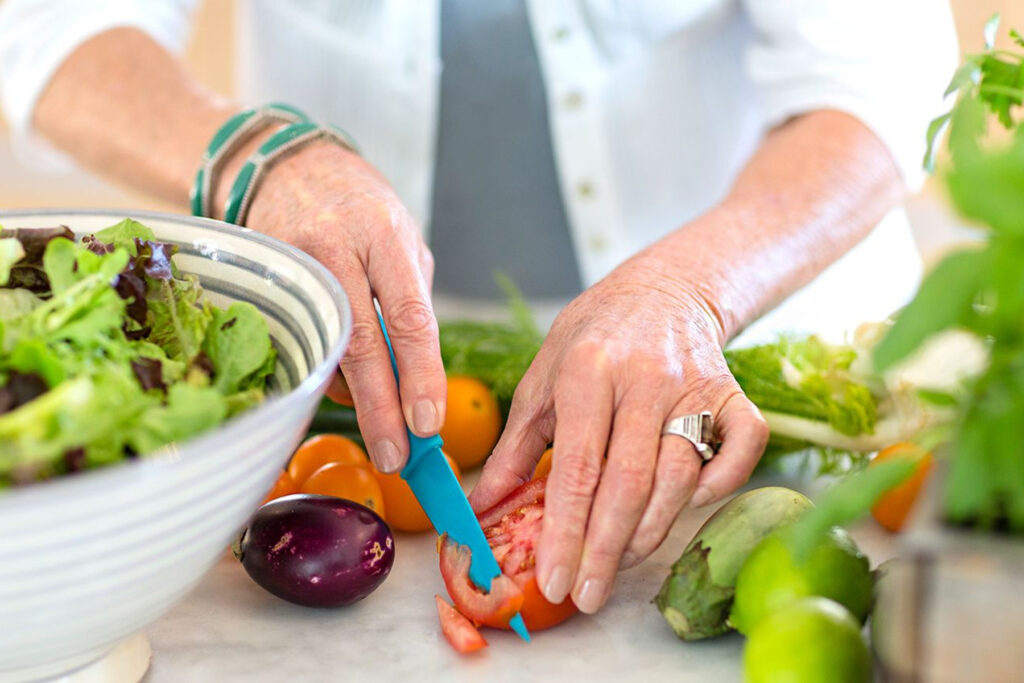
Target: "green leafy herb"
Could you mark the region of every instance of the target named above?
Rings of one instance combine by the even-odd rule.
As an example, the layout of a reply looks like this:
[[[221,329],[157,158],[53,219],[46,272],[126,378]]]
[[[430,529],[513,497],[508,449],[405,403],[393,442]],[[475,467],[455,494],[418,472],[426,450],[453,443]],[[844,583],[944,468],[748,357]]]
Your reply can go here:
[[[848,475],[837,482],[815,501],[815,507],[798,519],[788,531],[797,557],[804,557],[821,537],[825,535],[832,527],[852,523],[867,515],[871,508],[882,495],[910,477],[924,455],[923,450],[920,454],[894,455],[889,459]]]
[[[953,326],[968,326],[975,315],[974,306],[983,279],[988,269],[990,254],[982,250],[968,250],[954,253],[937,265],[922,282],[914,299],[897,318],[893,326],[874,351],[874,366],[880,371],[885,371],[907,356],[935,333]]]
[[[985,226],[987,241],[979,248],[951,253],[927,276],[914,300],[901,312],[888,336],[879,345],[875,353],[876,365],[883,369],[903,360],[939,331],[962,328],[985,340],[989,347],[988,367],[968,385],[967,394],[955,402],[956,418],[943,436],[950,441],[951,461],[944,491],[944,508],[947,519],[984,528],[1005,527],[1024,533],[1024,459],[1019,448],[1024,436],[1024,285],[1024,141],[1018,114],[1024,92],[1024,55],[992,49],[998,18],[986,25],[987,52],[967,57],[954,79],[958,99],[952,111],[950,136],[951,166],[945,175],[950,197],[961,214]],[[1016,131],[1009,145],[995,147],[983,145],[985,112],[993,113],[1003,125]],[[1019,47],[1024,43],[1016,31],[1010,33]]]
[[[949,145],[954,159],[961,153],[977,147],[980,138],[985,132],[984,111],[992,112],[1006,129],[1011,129],[1017,126],[1017,109],[1024,101],[1024,56],[993,48],[1000,18],[997,13],[984,25],[985,51],[966,56],[963,65],[954,73],[945,95],[956,93],[958,99],[951,110],[932,121],[927,130],[927,148],[923,166],[930,172],[934,171],[936,151],[939,139],[949,123],[950,132]],[[1024,47],[1017,32],[1011,30],[1010,35],[1018,45]]]

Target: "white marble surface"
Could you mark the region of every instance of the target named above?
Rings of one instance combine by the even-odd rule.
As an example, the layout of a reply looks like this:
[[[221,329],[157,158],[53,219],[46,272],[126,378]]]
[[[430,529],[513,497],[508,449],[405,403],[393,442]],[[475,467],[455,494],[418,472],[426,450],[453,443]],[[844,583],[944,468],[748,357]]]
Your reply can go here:
[[[711,510],[689,510],[682,514],[664,545],[644,565],[622,573],[607,606],[596,616],[578,615],[557,628],[535,634],[533,642],[526,644],[510,633],[484,630],[491,646],[475,656],[460,656],[449,647],[440,632],[433,594],[445,595],[432,534],[398,535],[396,561],[390,577],[373,595],[351,607],[332,610],[309,609],[288,604],[257,587],[227,553],[188,598],[146,630],[154,655],[145,683],[231,682],[410,681],[422,680],[512,682],[557,680],[616,681],[740,681],[742,640],[737,634],[698,643],[685,643],[675,637],[651,602],[672,563]],[[875,564],[892,554],[891,541],[869,523],[853,533]]]

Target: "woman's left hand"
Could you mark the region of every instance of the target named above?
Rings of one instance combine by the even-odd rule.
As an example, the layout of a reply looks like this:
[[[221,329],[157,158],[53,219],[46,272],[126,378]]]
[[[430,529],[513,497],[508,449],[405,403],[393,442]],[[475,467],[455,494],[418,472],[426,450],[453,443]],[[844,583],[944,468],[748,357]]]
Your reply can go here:
[[[653,247],[631,259],[567,306],[555,321],[541,349],[515,393],[507,425],[470,498],[476,510],[488,508],[532,475],[536,462],[550,443],[554,443],[553,466],[547,483],[545,516],[536,556],[537,582],[549,602],[560,603],[570,593],[581,611],[593,613],[605,603],[618,570],[639,563],[661,544],[684,505],[702,506],[717,501],[746,482],[768,440],[768,425],[729,372],[722,350],[725,334],[710,302],[676,275],[663,254]],[[711,410],[721,448],[705,467],[695,449],[685,438],[661,434],[670,418]]]

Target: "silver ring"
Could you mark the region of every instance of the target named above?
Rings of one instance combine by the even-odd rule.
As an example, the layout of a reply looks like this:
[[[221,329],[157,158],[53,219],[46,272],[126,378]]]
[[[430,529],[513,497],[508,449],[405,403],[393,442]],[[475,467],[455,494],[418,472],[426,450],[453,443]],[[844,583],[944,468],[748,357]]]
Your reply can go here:
[[[672,419],[667,422],[661,435],[672,435],[682,437],[691,443],[704,462],[708,461],[715,455],[716,449],[714,438],[714,420],[710,411],[704,411],[698,414],[683,415]]]

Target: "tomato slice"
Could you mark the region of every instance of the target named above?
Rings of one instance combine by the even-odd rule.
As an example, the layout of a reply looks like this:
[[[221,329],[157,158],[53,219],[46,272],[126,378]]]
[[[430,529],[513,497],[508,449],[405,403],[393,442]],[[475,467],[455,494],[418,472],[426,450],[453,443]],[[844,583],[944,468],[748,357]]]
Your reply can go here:
[[[512,512],[531,505],[540,505],[543,509],[547,477],[537,478],[523,484],[491,508],[479,514],[478,519],[481,525],[485,529],[499,524],[504,516]]]
[[[441,546],[440,567],[446,587],[458,610],[476,623],[498,628],[507,628],[510,620],[521,609],[523,602],[522,590],[508,577],[503,574],[492,580],[490,592],[485,593],[473,584],[468,574],[471,561],[471,552],[468,547],[460,545],[446,537]]]
[[[460,613],[442,598],[438,595],[435,595],[440,623],[442,632],[448,641],[457,652],[465,654],[477,651],[487,646],[487,641],[469,619]]]
[[[493,582],[491,596],[496,589],[507,590],[500,579],[509,579],[521,597],[519,611],[528,629],[532,631],[545,629],[560,623],[577,612],[576,605],[568,598],[558,605],[548,602],[540,591],[535,576],[535,543],[540,534],[543,520],[546,477],[525,483],[492,508],[480,514],[478,518],[503,574]],[[483,604],[478,596],[490,597],[477,590],[468,577],[470,551],[450,541],[443,544],[441,550],[441,572],[456,607],[465,614],[479,623],[508,629],[508,620],[514,613],[489,618],[486,612],[493,604]]]

